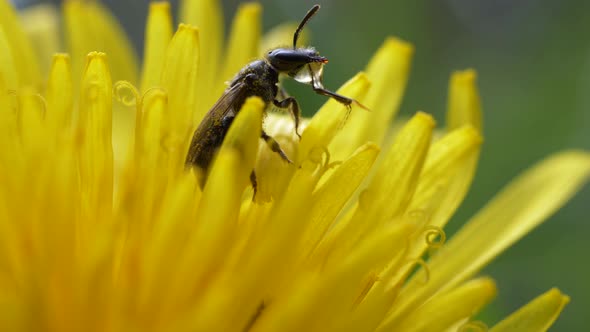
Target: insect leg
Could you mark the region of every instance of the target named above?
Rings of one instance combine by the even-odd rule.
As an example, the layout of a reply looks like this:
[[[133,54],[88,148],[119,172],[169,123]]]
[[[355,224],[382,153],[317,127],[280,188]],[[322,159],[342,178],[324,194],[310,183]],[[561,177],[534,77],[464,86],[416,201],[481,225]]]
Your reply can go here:
[[[295,124],[295,131],[300,140],[301,136],[299,132],[300,110],[298,103],[295,98],[291,97],[286,97],[286,98],[280,101],[276,100],[277,99],[273,100],[273,104],[277,107],[282,108],[288,108],[292,114],[294,118]]]
[[[283,160],[287,162],[292,164],[293,163],[287,156],[280,146],[278,142],[263,131],[261,133],[261,138],[264,139],[267,144],[272,151],[278,153]]]
[[[312,87],[314,91],[318,94],[333,98],[340,103],[346,106],[349,112],[351,111],[351,104],[353,103],[366,110],[369,111],[369,108],[355,100],[341,95],[334,92],[328,90],[323,87],[321,83],[314,80],[312,75]],[[314,72],[313,71],[309,65],[309,67],[310,72]]]
[[[340,95],[334,92],[332,92],[324,88],[317,87],[313,87],[314,92],[318,94],[326,96],[335,99],[335,100],[349,108],[352,106],[350,106],[354,101],[354,100],[350,98]]]
[[[256,175],[254,170],[252,170],[250,174],[250,181],[253,188],[253,197],[252,199],[253,201],[256,196],[257,192],[257,187],[258,185]]]

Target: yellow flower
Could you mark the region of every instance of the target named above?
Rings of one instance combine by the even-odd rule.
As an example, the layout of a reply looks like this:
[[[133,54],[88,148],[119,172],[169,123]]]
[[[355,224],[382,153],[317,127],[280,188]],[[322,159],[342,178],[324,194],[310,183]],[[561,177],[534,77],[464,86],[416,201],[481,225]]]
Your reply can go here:
[[[452,74],[447,125],[435,139],[433,117],[418,112],[388,139],[388,130],[404,92],[413,46],[389,37],[371,60],[364,73],[357,74],[338,91],[371,107],[371,112],[355,109],[346,123],[346,109],[330,100],[306,123],[301,142],[294,138],[290,118],[269,116],[264,124],[296,161],[297,167],[283,163],[258,141],[265,105],[255,97],[245,103],[220,149],[203,192],[191,172],[184,172],[183,162],[192,130],[224,88],[223,82],[260,52],[260,45],[276,45],[278,40],[289,40],[292,28],[279,27],[267,40],[260,41],[260,5],[241,5],[232,26],[229,40],[224,48],[220,5],[214,0],[185,0],[181,7],[181,23],[174,34],[168,3],[152,3],[146,30],[145,56],[140,76],[135,55],[116,21],[98,2],[66,1],[63,7],[63,26],[69,55],[57,54],[48,62],[50,53],[61,48],[56,10],[45,6],[19,18],[6,0],[0,2],[0,331],[451,331],[482,327],[472,317],[496,295],[493,279],[475,276],[483,266],[559,208],[590,176],[590,154],[578,150],[552,155],[520,176],[479,212],[445,245],[442,229],[466,195],[476,167],[481,141],[481,114],[473,70]],[[557,290],[550,290],[493,327],[492,331],[544,331],[551,325],[569,299]],[[247,176],[255,166],[259,175],[260,199],[254,203]]]

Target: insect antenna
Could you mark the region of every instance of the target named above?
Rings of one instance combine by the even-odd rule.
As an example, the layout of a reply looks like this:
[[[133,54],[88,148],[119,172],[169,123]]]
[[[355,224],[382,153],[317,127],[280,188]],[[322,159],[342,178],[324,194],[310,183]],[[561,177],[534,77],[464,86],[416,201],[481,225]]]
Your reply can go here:
[[[294,34],[293,43],[293,49],[296,49],[296,46],[299,35],[301,31],[305,25],[314,14],[320,9],[320,5],[316,4],[310,9],[297,28]]]

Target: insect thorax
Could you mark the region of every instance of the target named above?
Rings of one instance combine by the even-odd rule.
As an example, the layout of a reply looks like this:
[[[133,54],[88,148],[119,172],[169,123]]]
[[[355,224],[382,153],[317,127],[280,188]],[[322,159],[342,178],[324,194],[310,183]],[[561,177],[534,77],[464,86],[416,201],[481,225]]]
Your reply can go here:
[[[230,84],[230,87],[238,83],[245,83],[247,90],[246,96],[258,96],[267,104],[273,101],[277,95],[278,89],[277,85],[278,81],[278,74],[265,60],[257,60],[250,63],[241,70],[233,79]]]

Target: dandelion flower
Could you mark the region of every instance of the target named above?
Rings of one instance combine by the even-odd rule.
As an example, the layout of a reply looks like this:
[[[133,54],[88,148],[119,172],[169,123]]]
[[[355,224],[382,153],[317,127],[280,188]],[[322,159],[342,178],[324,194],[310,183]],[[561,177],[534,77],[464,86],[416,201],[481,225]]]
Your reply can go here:
[[[399,106],[408,75],[413,46],[389,37],[365,68],[338,91],[365,103],[372,111],[354,110],[345,125],[346,109],[330,100],[305,125],[301,141],[295,138],[290,118],[270,115],[264,124],[296,161],[296,166],[284,164],[258,140],[265,106],[257,97],[246,101],[221,147],[202,192],[193,174],[184,170],[183,162],[192,131],[224,87],[223,82],[260,52],[260,45],[276,45],[293,31],[282,26],[261,40],[259,4],[245,4],[238,9],[227,44],[222,44],[222,13],[216,0],[186,0],[181,4],[181,23],[174,33],[169,4],[160,2],[150,5],[142,70],[117,21],[96,1],[65,1],[60,21],[55,9],[44,7],[19,17],[6,0],[0,0],[0,265],[0,331],[455,331],[481,327],[472,317],[494,297],[497,288],[493,280],[476,274],[493,258],[532,229],[567,201],[590,176],[590,154],[573,150],[550,156],[518,177],[483,208],[451,239],[445,243],[442,229],[462,201],[473,178],[482,142],[481,113],[473,70],[452,74],[447,125],[434,137],[435,121],[420,111],[389,137],[389,126]],[[540,331],[548,329],[569,299],[554,288],[495,325],[491,331]],[[253,202],[248,177],[254,167],[259,175],[261,199]],[[62,25],[67,54],[49,55],[60,48],[59,21]]]

